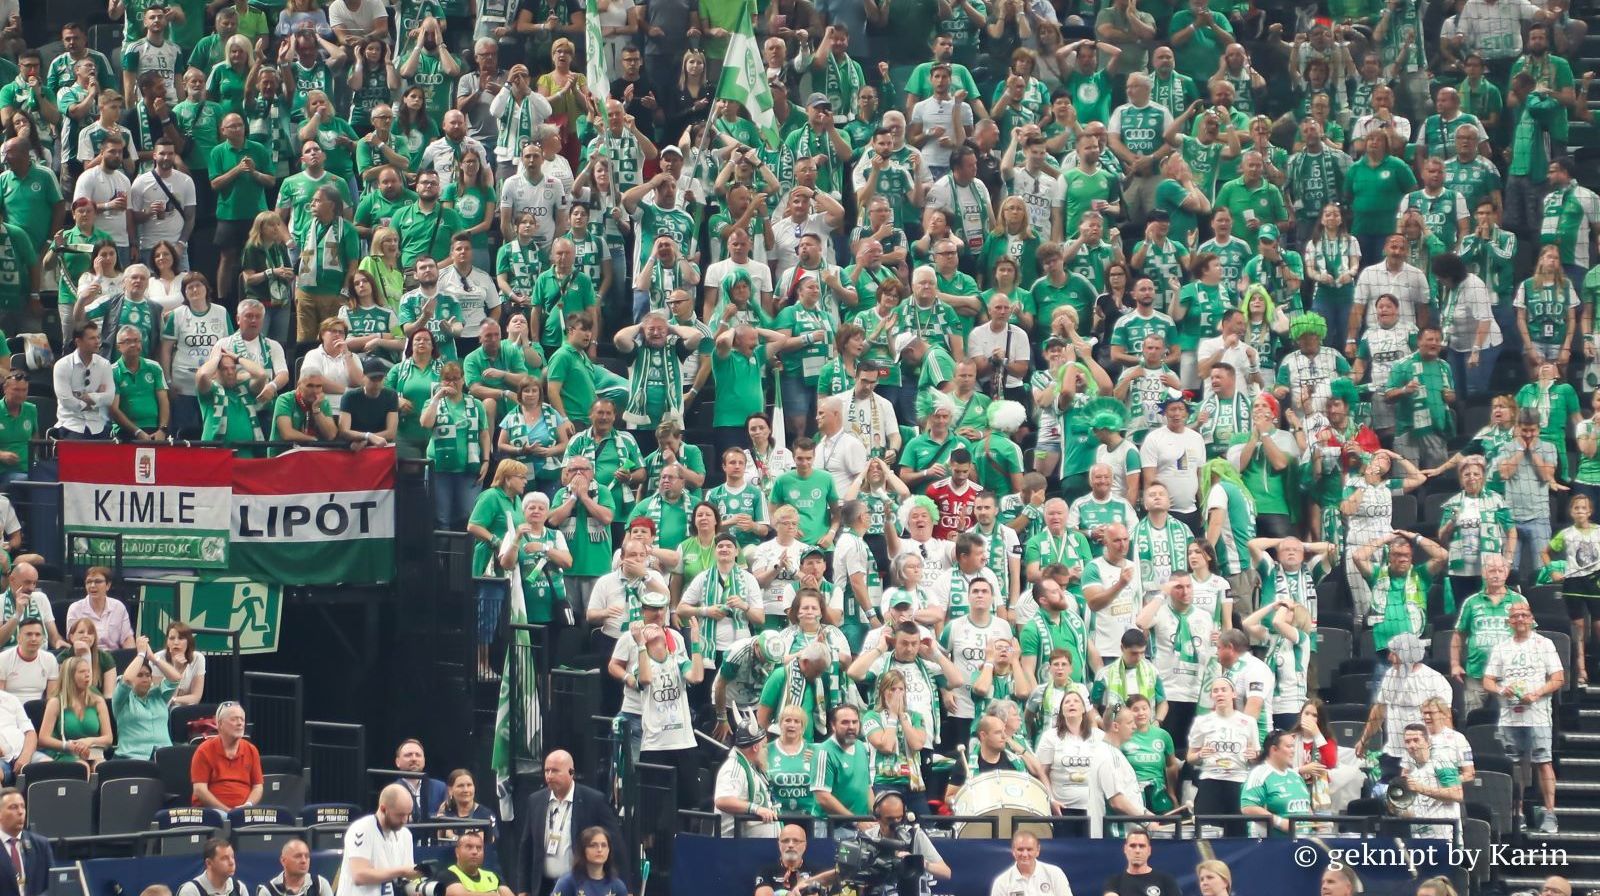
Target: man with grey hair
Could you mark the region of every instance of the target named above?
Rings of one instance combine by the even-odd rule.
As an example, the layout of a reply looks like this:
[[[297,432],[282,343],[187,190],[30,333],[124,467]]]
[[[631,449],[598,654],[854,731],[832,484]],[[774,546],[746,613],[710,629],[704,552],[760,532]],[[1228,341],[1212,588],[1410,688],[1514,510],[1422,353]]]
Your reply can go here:
[[[290,370],[281,342],[265,335],[266,307],[257,299],[243,299],[237,305],[237,330],[230,336],[216,341],[213,355],[224,351],[252,362],[263,370],[268,381],[263,387],[257,400],[269,404],[288,385]],[[287,309],[283,309],[283,321],[287,324]]]
[[[191,762],[191,775],[194,805],[219,809],[225,813],[235,808],[259,805],[263,791],[263,778],[259,750],[245,738],[246,725],[245,710],[239,703],[230,701],[220,704],[215,716],[219,736],[206,740],[196,751]]]
[[[72,318],[76,327],[92,322],[100,324],[106,337],[99,349],[108,360],[116,354],[109,343],[111,336],[125,326],[132,326],[138,331],[141,341],[141,351],[148,357],[153,357],[159,342],[160,307],[147,299],[147,292],[151,275],[150,268],[136,262],[123,271],[121,295],[101,295],[92,299],[87,296],[81,297],[74,306]]]
[[[397,883],[421,876],[414,857],[412,834],[406,826],[413,812],[413,796],[404,786],[393,782],[381,791],[376,813],[356,820],[345,832],[341,864],[337,877],[338,885],[336,896],[396,896]]]
[[[843,494],[867,466],[868,454],[866,446],[853,434],[844,429],[844,404],[840,396],[831,396],[819,402],[817,413],[818,431],[816,453],[816,467],[833,477],[839,494]]]
[[[809,742],[820,742],[828,736],[825,714],[828,709],[823,676],[833,664],[829,649],[820,639],[808,644],[786,662],[781,662],[769,673],[767,682],[763,689],[762,699],[756,710],[759,724],[775,736],[779,735],[778,718],[781,710],[790,705],[800,705],[812,717],[812,728],[806,735]]]
[[[170,408],[167,381],[160,365],[143,355],[142,337],[138,327],[124,324],[116,330],[115,351],[120,356],[113,366],[113,379],[115,394],[110,410],[118,437],[138,441],[166,442],[168,438]]]
[[[498,43],[492,37],[482,36],[473,43],[473,55],[477,69],[462,76],[457,83],[454,104],[455,110],[464,113],[468,127],[468,139],[475,140],[488,151],[483,161],[493,171],[495,160],[495,150],[498,140],[498,122],[492,111],[493,101],[498,94],[507,89],[506,74],[499,69]]]

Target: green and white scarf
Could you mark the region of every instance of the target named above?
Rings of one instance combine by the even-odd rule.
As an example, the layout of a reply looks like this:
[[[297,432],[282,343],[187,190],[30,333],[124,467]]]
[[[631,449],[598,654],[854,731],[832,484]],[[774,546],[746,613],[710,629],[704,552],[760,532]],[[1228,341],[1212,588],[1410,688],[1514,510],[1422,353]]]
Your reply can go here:
[[[659,368],[668,407],[662,419],[681,421],[683,400],[681,360],[677,348],[679,340],[676,335],[670,335],[666,344],[658,348],[650,346],[640,338],[636,350],[636,355],[629,369],[628,400],[623,416],[624,424],[632,428],[642,428],[662,421],[652,421],[647,413],[650,373],[653,368]]]
[[[796,655],[786,663],[784,685],[777,710],[774,714],[774,726],[784,710],[791,706],[803,708],[806,692],[812,690],[813,702],[810,714],[814,740],[820,742],[828,737],[826,713],[832,702],[821,679],[814,681],[807,679],[801,670],[800,658]]]

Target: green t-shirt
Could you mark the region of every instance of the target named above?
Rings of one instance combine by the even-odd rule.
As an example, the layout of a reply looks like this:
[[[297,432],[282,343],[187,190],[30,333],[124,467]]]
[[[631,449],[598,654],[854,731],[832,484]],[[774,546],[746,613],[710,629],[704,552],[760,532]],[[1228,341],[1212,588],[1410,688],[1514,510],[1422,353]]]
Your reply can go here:
[[[420,256],[426,254],[443,265],[448,256],[449,246],[452,236],[467,227],[457,211],[437,203],[432,213],[424,213],[416,202],[397,209],[391,220],[391,226],[397,230],[400,238],[401,264],[402,268],[410,268]]]
[[[1241,795],[1241,807],[1257,807],[1267,809],[1271,814],[1281,816],[1301,816],[1311,814],[1311,801],[1309,792],[1304,781],[1294,766],[1279,772],[1269,764],[1263,763],[1253,768],[1244,785]],[[1270,836],[1293,836],[1273,826]]]
[[[265,190],[251,172],[243,171],[226,187],[217,193],[216,215],[219,220],[238,222],[248,222],[266,208]],[[272,174],[273,166],[271,150],[259,143],[247,140],[239,150],[225,141],[214,147],[209,155],[207,169],[214,176],[219,176],[234,168],[246,157],[253,160],[256,172]]]
[[[1420,355],[1414,354],[1392,366],[1386,389],[1400,388],[1415,380],[1420,381],[1423,387],[1416,392],[1404,394],[1395,403],[1396,432],[1402,435],[1414,432],[1447,435],[1451,432],[1450,413],[1444,393],[1456,391],[1449,365],[1442,358],[1429,362],[1422,359]]]
[[[1481,679],[1493,648],[1513,635],[1508,620],[1510,607],[1527,602],[1520,594],[1508,591],[1497,604],[1493,603],[1483,591],[1466,598],[1461,608],[1455,628],[1465,638],[1466,648],[1463,666],[1469,679]]]
[[[160,422],[158,393],[165,391],[167,386],[161,365],[142,357],[137,368],[130,370],[125,360],[120,358],[113,366],[113,379],[119,408],[138,428],[150,432],[156,429]],[[120,436],[132,437],[134,433],[124,432],[118,427]]]
[[[472,569],[473,576],[489,575],[498,578],[504,575],[496,561],[502,539],[509,528],[522,524],[520,502],[498,487],[489,487],[479,494],[469,517],[469,525],[478,525],[487,530],[493,538],[492,544],[481,539],[474,538]]]
[[[1391,234],[1394,230],[1397,212],[1403,198],[1416,187],[1416,177],[1402,159],[1390,156],[1375,166],[1364,159],[1351,165],[1345,174],[1344,193],[1354,214],[1350,229],[1353,234],[1371,236]]]
[[[596,397],[594,362],[585,353],[568,344],[563,344],[552,356],[547,367],[547,382],[561,384],[561,399],[567,415],[575,427],[584,428],[590,424],[590,410]]]
[[[819,377],[833,349],[835,327],[832,318],[819,307],[814,311],[797,302],[783,308],[778,314],[773,329],[789,332],[792,337],[819,333],[817,340],[803,348],[787,352],[783,358],[783,372],[786,377],[802,377],[808,387],[815,388]]]
[[[0,473],[9,473],[28,470],[30,466],[30,442],[38,432],[38,409],[30,400],[25,400],[14,415],[6,405],[0,403],[0,451],[15,453],[20,460],[17,464],[0,463]]]
[[[712,369],[717,392],[713,417],[713,427],[744,427],[749,416],[762,410],[765,406],[766,390],[767,351],[766,345],[758,345],[749,356],[730,348],[726,355],[714,350],[711,357]]]
[[[1277,186],[1264,179],[1253,189],[1240,178],[1225,183],[1217,193],[1215,206],[1228,208],[1233,214],[1235,232],[1248,242],[1256,243],[1260,225],[1268,223],[1275,223],[1286,220],[1288,216],[1282,193]],[[1389,229],[1393,229],[1392,215]]]
[[[612,571],[613,553],[610,525],[601,523],[591,518],[587,509],[581,500],[575,502],[570,517],[560,527],[567,540],[569,549],[573,556],[573,564],[566,574],[581,577],[597,577]],[[618,507],[610,489],[598,488],[595,497],[597,504],[615,513]],[[552,500],[552,507],[559,507],[568,500],[569,490],[563,486]]]
[[[832,474],[814,469],[810,476],[802,477],[795,471],[791,470],[778,478],[771,488],[771,506],[791,505],[799,512],[801,540],[809,544],[815,544],[828,532],[829,510],[840,500]]]
[[[818,746],[818,764],[815,789],[827,792],[836,798],[850,815],[868,815],[871,810],[871,789],[872,783],[871,748],[863,741],[857,741],[848,752],[832,736]]]
[[[0,208],[4,209],[6,222],[22,227],[36,248],[42,247],[50,237],[54,209],[63,200],[57,177],[46,168],[33,163],[26,174],[19,176],[8,168],[0,172]]]
[[[873,781],[876,788],[894,788],[903,789],[909,786],[911,770],[909,762],[918,760],[909,756],[907,748],[894,752],[880,752],[873,749]],[[863,715],[861,729],[861,740],[866,741],[870,735],[893,728],[895,722],[876,710]],[[929,724],[922,714],[911,710],[907,710],[911,723],[920,730],[927,732]]]

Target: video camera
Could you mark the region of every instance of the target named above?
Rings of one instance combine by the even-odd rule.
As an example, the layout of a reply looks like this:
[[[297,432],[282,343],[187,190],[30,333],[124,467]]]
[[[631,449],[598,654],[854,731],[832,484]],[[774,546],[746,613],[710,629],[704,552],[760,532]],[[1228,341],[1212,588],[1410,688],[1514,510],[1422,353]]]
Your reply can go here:
[[[839,843],[836,854],[838,881],[864,896],[885,891],[892,886],[897,896],[920,896],[924,867],[923,857],[915,854],[901,855],[912,850],[918,832],[914,822],[906,822],[896,828],[894,837],[864,836]]]

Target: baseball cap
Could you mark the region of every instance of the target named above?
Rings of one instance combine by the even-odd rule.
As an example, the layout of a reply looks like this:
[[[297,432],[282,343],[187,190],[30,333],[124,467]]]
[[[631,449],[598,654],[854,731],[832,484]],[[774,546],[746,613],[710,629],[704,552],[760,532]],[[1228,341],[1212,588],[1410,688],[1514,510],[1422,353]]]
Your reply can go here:
[[[674,144],[668,144],[660,149],[660,155],[664,155],[671,154],[679,156],[681,158],[683,154],[680,148]]]
[[[806,104],[807,108],[826,107],[831,109],[831,102],[826,95],[820,92],[815,92],[809,95]]]
[[[892,599],[890,605],[891,607],[908,606],[913,605],[913,598],[909,593],[902,590]]]
[[[1258,241],[1266,241],[1277,242],[1280,237],[1280,232],[1277,226],[1273,224],[1268,223],[1263,225],[1259,228],[1258,235]]]
[[[1147,221],[1166,222],[1170,223],[1171,217],[1169,213],[1161,209],[1157,209],[1149,212],[1147,216]]]
[[[803,561],[813,556],[826,559],[826,552],[818,546],[811,546],[801,555],[800,560]]]
[[[365,358],[362,365],[364,375],[368,377],[385,377],[388,369],[382,360],[372,357]]]
[[[641,606],[649,608],[666,608],[669,604],[669,595],[664,593],[654,591],[646,590],[640,598]]]

